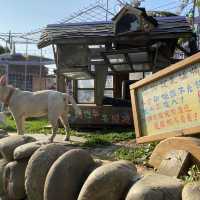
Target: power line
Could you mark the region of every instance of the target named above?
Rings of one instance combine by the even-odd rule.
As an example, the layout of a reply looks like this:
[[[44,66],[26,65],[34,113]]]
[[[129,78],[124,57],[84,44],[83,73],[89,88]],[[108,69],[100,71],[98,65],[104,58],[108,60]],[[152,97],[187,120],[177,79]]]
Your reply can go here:
[[[171,6],[169,7],[167,7],[162,10],[167,11],[171,9],[172,9],[172,10],[180,8],[180,6],[175,6],[177,7]],[[187,7],[191,5],[193,3],[189,3],[187,6]]]
[[[177,3],[181,1],[178,0],[174,0],[176,1],[173,1],[169,3],[161,5],[157,7],[151,9],[156,9],[154,10],[165,7],[172,4],[173,3]]]

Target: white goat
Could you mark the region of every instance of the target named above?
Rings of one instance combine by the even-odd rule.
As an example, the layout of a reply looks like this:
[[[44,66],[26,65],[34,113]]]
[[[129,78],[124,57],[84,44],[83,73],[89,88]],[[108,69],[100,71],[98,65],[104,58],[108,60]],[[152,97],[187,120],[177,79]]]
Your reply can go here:
[[[52,142],[56,135],[58,128],[58,119],[60,119],[64,127],[67,134],[65,140],[70,140],[70,132],[68,120],[69,102],[70,102],[75,110],[75,113],[79,115],[81,112],[80,108],[76,104],[75,99],[71,96],[57,91],[49,90],[44,90],[35,92],[23,91],[19,89],[12,86],[6,84],[6,75],[0,77],[0,100],[8,107],[12,114],[17,126],[17,131],[19,135],[24,135],[24,123],[26,118],[31,117],[35,117],[48,116],[49,121],[52,126],[52,135],[49,139],[50,142]]]

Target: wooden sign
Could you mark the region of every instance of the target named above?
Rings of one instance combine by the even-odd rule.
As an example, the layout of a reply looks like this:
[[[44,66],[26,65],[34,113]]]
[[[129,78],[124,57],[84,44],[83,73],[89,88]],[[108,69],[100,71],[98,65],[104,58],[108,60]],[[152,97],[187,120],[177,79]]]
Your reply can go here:
[[[188,58],[154,74],[130,86],[132,105],[135,129],[138,143],[142,143],[161,140],[170,137],[196,134],[200,133],[200,53],[198,53]]]

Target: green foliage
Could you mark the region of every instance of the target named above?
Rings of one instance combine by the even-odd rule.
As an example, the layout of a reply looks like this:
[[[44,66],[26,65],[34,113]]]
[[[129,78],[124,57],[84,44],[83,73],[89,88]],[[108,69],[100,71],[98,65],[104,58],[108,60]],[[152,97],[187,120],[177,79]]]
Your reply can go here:
[[[0,54],[2,54],[10,52],[9,49],[0,45]]]
[[[120,160],[120,159],[127,160],[131,161],[136,164],[146,164],[149,158],[157,144],[156,141],[155,143],[151,143],[146,145],[141,145],[135,148],[129,148],[123,147],[119,149],[114,153],[116,158]]]
[[[83,134],[81,135],[87,139],[87,142],[83,145],[86,146],[92,147],[99,146],[107,146],[112,144],[113,143],[121,142],[122,141],[131,140],[135,138],[135,134],[134,136],[133,132],[124,132],[126,131],[118,133],[117,132],[105,133],[106,132],[90,133]]]
[[[11,118],[13,117],[10,116],[6,117],[6,122],[5,120],[6,126],[5,128],[5,126],[1,124],[0,127],[2,129],[4,129],[9,132],[16,132],[17,131],[16,128],[15,121]]]
[[[81,146],[88,147],[94,147],[92,148],[102,146],[107,146],[111,145],[111,142],[108,141],[104,139],[97,136],[90,138]]]
[[[47,129],[46,131],[44,127],[48,125],[48,123],[47,119],[36,120],[30,119],[31,120],[27,120],[25,123],[25,130],[29,133],[45,133],[43,134],[47,133]]]
[[[189,173],[185,176],[181,177],[186,183],[191,182],[195,182],[193,181],[197,182],[195,181],[200,181],[200,167],[196,165],[192,165],[188,172]]]
[[[41,119],[37,120],[39,119],[28,119],[25,123],[25,129],[27,133],[46,133],[46,131],[48,131],[43,128],[48,125],[48,121],[46,119],[41,118]],[[17,132],[15,121],[13,120],[12,116],[7,116],[6,119],[6,127],[2,125],[0,125],[0,128],[7,130],[9,132]]]
[[[87,139],[91,139],[95,138],[93,139],[100,138],[98,139],[102,140],[112,143],[116,143],[122,141],[130,140],[135,138],[133,132],[123,132],[121,133],[108,133],[106,134],[102,133],[98,133],[86,134],[85,138],[86,137]]]
[[[83,137],[87,139],[88,143],[100,145],[106,145],[122,141],[134,139],[135,137],[134,133],[132,131],[122,130],[111,131],[111,129],[107,129],[109,130],[104,130],[96,132],[88,132],[80,133],[74,130],[71,130],[71,135],[73,135],[79,137]],[[27,133],[40,133],[47,134],[52,130],[50,129],[45,128],[48,124],[48,120],[44,118],[31,118],[26,120],[25,125],[25,129]],[[3,125],[0,125],[0,128],[7,130],[9,132],[15,132],[17,131],[14,119],[13,120],[12,116],[7,116],[6,119],[6,125],[8,126],[4,127]],[[60,128],[58,133],[65,134],[64,128]]]
[[[200,0],[197,0],[196,3],[197,7],[200,8]]]

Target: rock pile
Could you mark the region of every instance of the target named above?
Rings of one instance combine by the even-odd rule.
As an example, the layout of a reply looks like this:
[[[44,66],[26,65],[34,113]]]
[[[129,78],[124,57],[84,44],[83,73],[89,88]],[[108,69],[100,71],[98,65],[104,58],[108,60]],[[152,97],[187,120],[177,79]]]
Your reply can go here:
[[[81,200],[169,200],[195,200],[200,199],[200,183],[187,184],[185,187],[181,180],[164,175],[153,174],[142,177],[137,173],[137,169],[131,162],[125,161],[117,161],[109,163],[104,163],[96,162],[87,151],[75,148],[66,144],[52,143],[54,144],[40,143],[31,137],[25,136],[8,136],[0,139],[0,152],[1,156],[0,163],[0,199],[5,200]]]

